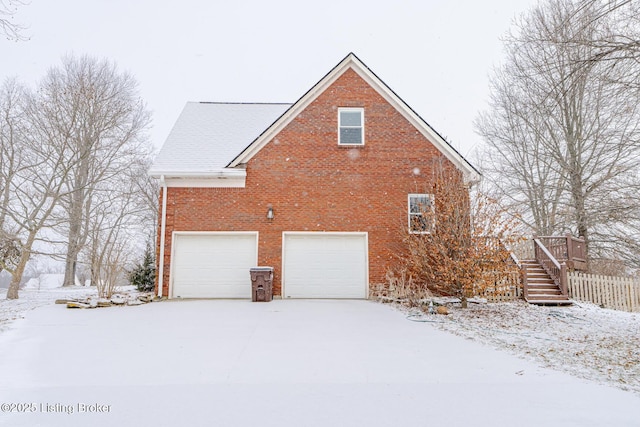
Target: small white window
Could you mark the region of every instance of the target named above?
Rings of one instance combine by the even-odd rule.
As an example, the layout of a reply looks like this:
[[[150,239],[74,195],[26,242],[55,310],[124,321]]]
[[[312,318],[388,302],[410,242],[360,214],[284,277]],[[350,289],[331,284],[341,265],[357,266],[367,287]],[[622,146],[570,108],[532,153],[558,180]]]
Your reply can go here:
[[[339,145],[364,145],[364,110],[361,108],[340,108],[338,121],[339,123],[339,139],[338,141]]]
[[[434,224],[434,216],[435,208],[433,195],[427,194],[408,194],[408,220],[409,232],[415,234],[420,234],[429,233],[433,230]]]

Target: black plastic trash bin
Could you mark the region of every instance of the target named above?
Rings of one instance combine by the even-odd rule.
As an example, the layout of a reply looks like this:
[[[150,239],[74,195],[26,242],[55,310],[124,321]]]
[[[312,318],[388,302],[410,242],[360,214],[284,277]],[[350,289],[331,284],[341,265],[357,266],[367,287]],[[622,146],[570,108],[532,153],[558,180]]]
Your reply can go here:
[[[255,267],[250,269],[250,273],[252,285],[252,302],[267,302],[272,300],[273,267]]]

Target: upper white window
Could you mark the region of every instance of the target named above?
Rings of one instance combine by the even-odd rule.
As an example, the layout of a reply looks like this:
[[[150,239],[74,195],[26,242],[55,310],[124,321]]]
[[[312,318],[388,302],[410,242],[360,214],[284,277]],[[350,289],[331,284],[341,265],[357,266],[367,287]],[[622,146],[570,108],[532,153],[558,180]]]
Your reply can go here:
[[[435,222],[434,212],[435,212],[434,200],[433,195],[427,194],[408,194],[408,220],[409,232],[415,234],[430,233],[433,229]]]
[[[364,145],[364,109],[360,108],[340,108],[338,112],[339,132],[339,139],[338,141],[339,145]]]

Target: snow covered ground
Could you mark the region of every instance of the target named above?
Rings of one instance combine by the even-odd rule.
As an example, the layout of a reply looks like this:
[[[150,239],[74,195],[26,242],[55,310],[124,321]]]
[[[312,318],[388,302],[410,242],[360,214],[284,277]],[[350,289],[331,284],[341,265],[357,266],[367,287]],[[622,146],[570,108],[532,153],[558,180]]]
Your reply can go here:
[[[634,392],[640,396],[640,313],[632,313],[603,309],[591,304],[577,303],[568,307],[547,307],[530,305],[522,301],[508,303],[492,304],[471,304],[468,310],[456,309],[450,310],[450,316],[426,316],[419,319],[438,320],[436,324],[440,329],[508,351],[513,354],[530,359],[544,366],[563,371],[572,375]],[[638,422],[640,426],[640,406]]]
[[[367,301],[278,300],[268,303],[210,300],[156,302],[140,306],[74,310],[46,303],[74,291],[59,289],[37,293],[21,292],[22,301],[6,301],[0,292],[0,319],[16,317],[3,325],[0,342],[0,426],[178,426],[361,426],[441,425],[454,426],[640,426],[640,397],[637,392],[638,315],[581,307],[566,309],[532,307],[518,303],[474,306],[466,311],[453,309],[449,316],[412,316],[391,306]],[[567,359],[603,367],[592,370],[576,362],[567,369]],[[610,380],[601,380],[596,373],[610,368]],[[630,392],[611,387],[601,382],[629,388]],[[573,376],[541,365],[563,368]],[[505,348],[521,358],[491,347]],[[560,350],[565,340],[571,348]],[[475,338],[479,343],[455,335]],[[622,372],[626,362],[629,374]]]
[[[65,288],[60,287],[56,288],[48,288],[40,290],[36,289],[24,289],[19,291],[19,300],[6,300],[7,289],[0,289],[0,334],[11,326],[11,323],[18,319],[22,319],[29,312],[35,308],[53,304],[56,299],[64,299],[79,298],[89,295],[97,295],[96,289],[88,287],[73,287]]]

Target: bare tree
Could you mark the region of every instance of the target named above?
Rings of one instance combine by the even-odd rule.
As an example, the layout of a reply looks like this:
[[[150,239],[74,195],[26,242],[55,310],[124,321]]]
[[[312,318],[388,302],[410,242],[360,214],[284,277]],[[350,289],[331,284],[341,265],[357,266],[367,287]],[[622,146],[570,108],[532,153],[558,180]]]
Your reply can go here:
[[[23,143],[26,134],[25,127],[25,116],[24,107],[25,89],[14,79],[7,79],[0,89],[0,205],[0,229],[6,233],[5,224],[8,207],[11,201],[11,184],[23,166],[22,155],[20,148]]]
[[[12,184],[25,166],[21,147],[24,145],[26,133],[25,124],[24,98],[26,93],[24,88],[14,79],[7,79],[0,89],[0,271],[6,269],[11,272],[17,265],[21,255],[20,246],[15,236],[15,230],[13,226],[7,219],[7,214],[13,198],[12,189]]]
[[[599,18],[600,10],[595,2],[576,3],[569,0],[552,0],[538,6],[523,16],[505,42],[508,57],[505,64],[492,77],[492,110],[481,115],[476,124],[478,130],[490,147],[488,174],[511,204],[522,203],[527,204],[529,223],[537,235],[567,230],[584,237],[590,252],[597,256],[636,253],[640,248],[636,239],[630,237],[640,229],[640,217],[636,201],[640,183],[637,171],[640,164],[640,93],[621,83],[634,67],[632,63],[598,60],[598,49],[594,40],[615,39],[615,33],[609,22]]]
[[[63,68],[52,68],[33,93],[10,80],[0,89],[0,210],[0,266],[12,275],[7,298],[17,299],[19,286],[28,261],[45,244],[50,248],[65,243],[67,264],[66,284],[74,284],[78,255],[88,242],[94,250],[92,257],[98,276],[114,278],[117,271],[121,278],[132,253],[142,253],[155,220],[149,200],[152,186],[145,173],[150,157],[150,148],[144,132],[149,122],[149,114],[138,96],[135,81],[130,75],[118,73],[114,64],[85,57],[78,59],[70,57],[63,60]],[[64,233],[68,238],[64,243],[60,237]]]
[[[0,32],[6,36],[8,40],[24,40],[26,39],[22,34],[26,27],[12,20],[17,12],[19,6],[27,5],[27,1],[21,0],[0,0]]]
[[[69,140],[71,160],[75,166],[70,171],[65,182],[66,196],[61,200],[65,209],[67,224],[67,242],[64,285],[69,287],[75,283],[78,255],[84,246],[88,236],[94,194],[98,185],[122,174],[129,170],[139,156],[144,155],[147,145],[145,130],[150,121],[150,116],[138,94],[137,83],[131,75],[119,72],[115,64],[106,60],[98,60],[89,56],[75,57],[71,56],[63,59],[63,66],[50,69],[42,83],[40,92],[46,99],[46,109],[50,111],[51,125]]]
[[[0,206],[3,216],[3,229],[10,231],[12,240],[21,253],[14,264],[2,266],[13,276],[7,294],[8,299],[18,299],[18,289],[27,264],[33,253],[36,242],[42,239],[41,232],[45,229],[54,229],[60,225],[54,214],[62,197],[66,195],[65,183],[71,170],[75,167],[73,160],[70,156],[71,148],[67,135],[61,134],[57,128],[50,126],[52,111],[46,109],[46,101],[40,96],[23,91],[20,97],[24,115],[15,116],[14,129],[20,128],[24,130],[12,136],[10,148],[3,146],[3,153],[19,153],[19,160],[12,163],[5,158],[5,164],[14,164],[11,179],[4,183],[8,187],[9,201]]]
[[[482,159],[478,162],[489,178],[495,179],[497,185],[487,191],[492,193],[507,208],[537,234],[544,235],[552,235],[562,230],[563,223],[560,219],[561,202],[564,196],[564,173],[547,160],[543,155],[545,142],[544,136],[534,130],[544,127],[539,121],[539,116],[529,110],[533,107],[526,103],[526,90],[511,85],[509,76],[504,71],[497,71],[491,84],[491,102],[493,110],[483,113],[477,121],[477,129],[486,141],[490,141],[489,149],[482,153]]]
[[[153,152],[149,151],[146,153],[140,153],[129,169],[132,183],[132,190],[136,195],[136,203],[137,209],[140,213],[140,224],[143,225],[141,232],[143,233],[147,241],[152,247],[155,246],[155,238],[158,231],[158,220],[159,216],[158,195],[160,191],[160,187],[157,179],[152,178],[147,174],[153,162]]]
[[[83,250],[90,271],[91,283],[97,286],[100,296],[109,298],[117,286],[126,282],[126,271],[133,265],[134,255],[142,252],[142,245],[149,240],[148,233],[154,224],[145,193],[141,189],[148,177],[140,174],[141,168],[133,167],[130,170],[109,181],[103,182],[96,188],[89,223],[88,243]],[[148,164],[145,158],[140,158],[139,166]]]

